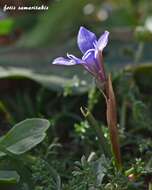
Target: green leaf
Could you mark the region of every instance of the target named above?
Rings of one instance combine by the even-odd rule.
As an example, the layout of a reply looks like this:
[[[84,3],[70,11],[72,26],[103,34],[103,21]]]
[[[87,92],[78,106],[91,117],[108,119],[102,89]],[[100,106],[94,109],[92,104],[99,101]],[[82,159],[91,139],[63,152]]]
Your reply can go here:
[[[38,144],[45,138],[46,134],[47,133],[45,133],[48,128],[50,124],[48,120],[44,119],[40,119],[34,118],[32,119],[27,119],[17,124],[1,139],[0,140],[0,147],[1,151],[7,153],[7,151],[11,152],[11,153],[19,155],[20,154],[22,154],[31,149]]]
[[[16,183],[15,184],[19,182],[20,178],[20,177],[16,171],[2,170],[0,172],[0,184],[4,184],[7,183],[5,184],[12,183],[10,184],[14,183],[12,184]]]

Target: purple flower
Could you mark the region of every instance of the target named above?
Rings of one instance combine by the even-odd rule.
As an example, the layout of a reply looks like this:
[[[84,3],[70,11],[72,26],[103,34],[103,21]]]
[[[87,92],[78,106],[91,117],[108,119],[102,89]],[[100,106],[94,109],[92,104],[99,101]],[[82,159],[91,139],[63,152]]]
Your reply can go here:
[[[84,66],[84,68],[92,74],[97,80],[104,81],[106,80],[106,78],[103,65],[102,56],[102,52],[103,50],[106,46],[108,42],[108,38],[109,32],[107,31],[106,30],[102,36],[97,40],[96,35],[90,31],[83,27],[80,27],[77,38],[77,42],[78,46],[81,51],[83,55],[81,59],[76,57],[75,56],[71,54],[67,54],[67,58],[61,57],[56,58],[53,62],[53,64],[62,65],[68,65],[66,66],[76,65],[80,64]]]

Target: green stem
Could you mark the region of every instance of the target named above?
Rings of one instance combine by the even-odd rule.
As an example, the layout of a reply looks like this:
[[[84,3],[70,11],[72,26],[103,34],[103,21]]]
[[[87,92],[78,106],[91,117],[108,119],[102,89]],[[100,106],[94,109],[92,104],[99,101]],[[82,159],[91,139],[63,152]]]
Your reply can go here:
[[[80,109],[83,115],[90,125],[91,126],[94,128],[97,134],[98,138],[100,142],[99,144],[100,146],[101,151],[108,157],[111,158],[111,155],[108,143],[107,144],[107,139],[105,138],[101,127],[99,127],[99,126],[93,115],[91,113],[86,107],[85,110],[81,107]]]
[[[125,175],[128,176],[134,172],[134,168],[133,167],[125,171]]]

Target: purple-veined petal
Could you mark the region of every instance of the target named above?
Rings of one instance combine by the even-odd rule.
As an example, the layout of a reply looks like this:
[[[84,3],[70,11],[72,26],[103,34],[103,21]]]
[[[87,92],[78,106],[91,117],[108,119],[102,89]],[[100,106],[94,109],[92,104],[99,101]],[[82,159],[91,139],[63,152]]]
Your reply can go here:
[[[107,31],[105,31],[103,35],[102,34],[98,41],[96,45],[97,49],[100,51],[102,51],[106,46],[108,42],[108,40],[109,32]]]
[[[96,64],[95,55],[94,57],[95,53],[95,50],[93,49],[91,49],[87,51],[82,58],[83,59],[85,63],[83,64],[86,69],[92,74],[96,77],[97,71]]]
[[[88,59],[87,58],[87,56],[88,58],[91,52],[95,52],[95,49],[90,49],[86,51],[82,58],[82,60]],[[92,53],[92,55],[93,55],[93,54]]]
[[[94,49],[94,43],[96,43],[97,39],[96,40],[96,35],[85,28],[84,27],[80,27],[77,38],[77,42],[78,46],[82,53],[84,53],[88,50],[90,49]]]
[[[95,50],[93,49],[88,50],[84,55],[83,54],[82,60],[84,60],[86,64],[90,65],[94,65],[95,61],[95,55],[94,57],[95,53]]]
[[[75,56],[71,54],[68,54],[67,52],[67,57],[71,60],[75,61],[77,65],[78,64],[83,64],[84,62],[82,59],[78,58]]]
[[[66,66],[76,65],[77,64],[76,61],[69,59],[61,57],[59,57],[55,59],[52,63],[52,64],[61,65],[68,65]]]
[[[101,62],[102,60],[97,59],[95,56],[95,50],[93,49],[89,50],[84,54],[84,56],[82,58],[85,62],[84,66],[90,73],[94,75],[94,77],[100,80],[104,80],[105,79],[105,75],[103,66]]]

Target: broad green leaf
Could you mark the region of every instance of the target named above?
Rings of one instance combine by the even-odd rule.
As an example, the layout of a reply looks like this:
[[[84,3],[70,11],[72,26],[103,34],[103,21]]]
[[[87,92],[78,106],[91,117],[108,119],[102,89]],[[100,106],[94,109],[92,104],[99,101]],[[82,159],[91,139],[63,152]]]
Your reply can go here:
[[[15,184],[13,183],[18,183],[20,179],[20,177],[16,171],[2,170],[0,170],[0,184],[11,184],[9,183],[13,184],[11,183]]]
[[[16,48],[12,49],[4,48],[5,49],[0,49],[0,79],[6,79],[10,81],[10,83],[12,79],[15,80],[25,79],[26,80],[31,80],[51,90],[56,91],[60,91],[60,92],[67,88],[70,89],[73,94],[78,94],[86,92],[90,87],[91,89],[92,81],[92,76],[87,72],[86,72],[82,66],[69,67],[52,65],[51,63],[53,59],[52,54],[54,58],[58,56],[59,56],[57,49],[52,50],[47,48],[43,49],[33,49],[31,54],[31,49],[26,49]],[[65,44],[63,47],[63,44],[60,48],[60,51],[65,51]],[[1,89],[3,88],[1,84]]]
[[[46,135],[46,133],[45,133],[48,128],[50,124],[48,120],[44,119],[40,119],[35,118],[31,119],[27,119],[17,124],[1,139],[0,140],[0,149],[5,152],[5,150],[10,152],[14,154],[22,154],[29,150],[35,146],[43,140]]]
[[[30,69],[19,68],[15,67],[5,68],[0,66],[0,78],[7,79],[11,81],[11,80],[15,80],[17,81],[22,79],[23,80],[30,80],[41,85],[50,90],[57,91],[64,91],[64,89],[68,89],[74,94],[81,94],[89,90],[90,89],[92,84],[93,84],[92,78],[93,77],[81,68],[80,67],[74,68],[61,67],[53,66],[50,65],[50,68],[47,70],[48,67],[46,67],[46,72],[48,73],[40,73],[35,67],[35,72]],[[50,73],[47,72],[50,71]]]

